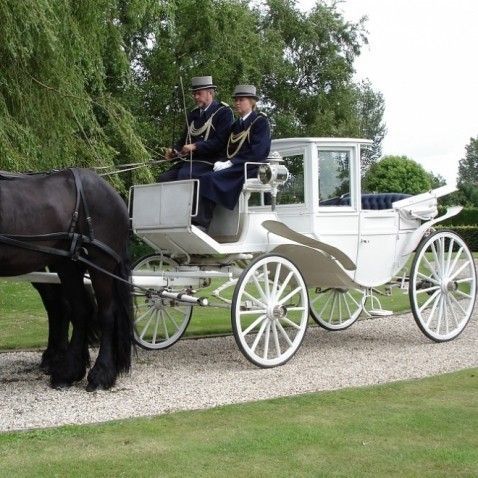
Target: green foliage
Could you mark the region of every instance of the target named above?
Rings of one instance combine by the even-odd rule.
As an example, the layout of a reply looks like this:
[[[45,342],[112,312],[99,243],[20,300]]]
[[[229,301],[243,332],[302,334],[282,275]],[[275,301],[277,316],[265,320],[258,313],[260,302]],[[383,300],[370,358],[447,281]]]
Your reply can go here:
[[[465,148],[466,153],[465,158],[462,158],[459,163],[458,176],[458,187],[466,184],[473,185],[478,189],[478,137],[476,138],[470,138],[470,142]]]
[[[364,18],[357,23],[346,22],[334,2],[319,0],[310,13],[301,13],[294,0],[268,0],[260,4],[246,0],[97,0],[32,1],[2,0],[0,6],[0,170],[40,170],[70,166],[107,167],[162,158],[163,147],[170,146],[184,125],[183,99],[178,86],[180,78],[184,80],[187,108],[193,106],[188,94],[190,77],[212,73],[221,99],[230,102],[230,93],[237,83],[255,83],[259,88],[263,109],[270,114],[275,137],[298,136],[345,136],[373,138],[374,146],[364,159],[366,166],[377,159],[385,130],[382,120],[384,104],[382,95],[374,90],[368,80],[357,85],[353,81],[353,64],[366,40]],[[141,169],[128,174],[109,176],[114,185],[124,191],[129,184],[150,181],[157,172]]]
[[[3,0],[0,4],[0,65],[0,168],[10,170],[41,170],[71,166],[105,166],[147,159],[147,154],[137,133],[134,118],[123,105],[121,97],[130,82],[130,63],[125,51],[118,15],[122,0],[107,0],[78,2],[74,0],[59,2],[48,0],[27,1]],[[112,179],[117,187],[123,186],[117,176]]]
[[[453,194],[456,204],[460,204],[464,206],[471,207],[478,207],[478,185],[470,183],[461,183],[458,187],[459,189]]]
[[[478,225],[468,226],[445,225],[445,222],[439,224],[438,229],[443,226],[448,230],[452,230],[461,236],[468,246],[472,252],[478,252]]]
[[[426,174],[428,174],[430,182],[431,189],[435,189],[440,187],[446,185],[446,179],[442,176],[439,174],[435,175],[432,171],[430,171]]]
[[[386,156],[378,162],[372,165],[364,177],[362,190],[372,192],[391,192],[411,194],[413,195],[429,190],[431,185],[429,175],[422,166],[405,156]]]
[[[459,214],[448,219],[439,224],[446,225],[465,226],[478,225],[478,208],[472,207],[465,207]],[[445,213],[446,209],[445,207],[439,207],[439,213],[441,214]]]
[[[140,259],[145,256],[151,254],[155,252],[151,247],[144,242],[136,235],[132,235],[130,239],[129,246],[129,254],[132,265],[133,264]]]
[[[262,89],[266,105],[275,126],[274,133],[275,137],[309,136],[364,137],[374,140],[373,152],[368,155],[369,162],[376,160],[380,155],[380,147],[385,131],[383,121],[384,100],[380,93],[375,92],[368,80],[356,85],[352,80],[354,59],[360,54],[361,47],[367,42],[365,35],[364,18],[355,24],[347,22],[337,10],[335,3],[319,1],[308,15],[298,11],[293,1],[281,0],[269,0],[263,22],[265,31],[278,39],[276,46],[282,51],[273,58],[279,58],[270,74],[262,78]]]

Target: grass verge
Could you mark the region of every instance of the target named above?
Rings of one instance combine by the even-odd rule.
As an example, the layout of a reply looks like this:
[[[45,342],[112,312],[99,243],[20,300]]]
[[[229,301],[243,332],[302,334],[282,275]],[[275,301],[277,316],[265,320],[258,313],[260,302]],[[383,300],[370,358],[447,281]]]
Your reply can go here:
[[[395,383],[382,386],[319,393],[193,412],[184,412],[147,419],[137,419],[92,426],[74,426],[26,432],[0,434],[0,476],[103,476],[219,477],[226,476],[270,477],[311,476],[418,476],[425,477],[478,476],[478,406],[478,368],[455,373],[421,380]]]

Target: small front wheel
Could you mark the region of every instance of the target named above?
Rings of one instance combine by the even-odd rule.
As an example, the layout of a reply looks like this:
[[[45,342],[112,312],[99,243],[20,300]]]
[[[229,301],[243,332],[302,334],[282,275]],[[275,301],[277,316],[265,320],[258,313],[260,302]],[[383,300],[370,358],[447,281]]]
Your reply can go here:
[[[233,295],[231,315],[233,332],[237,343],[241,351],[249,361],[262,368],[272,367],[284,364],[295,354],[303,339],[307,325],[309,310],[307,289],[301,273],[291,261],[284,257],[278,255],[268,254],[257,258],[244,270],[239,279]]]
[[[190,321],[192,314],[192,306],[182,304],[172,299],[165,299],[158,296],[153,287],[148,293],[140,292],[134,294],[134,340],[137,345],[148,350],[157,350],[169,348],[182,337]],[[165,272],[174,270],[177,266],[174,260],[161,254],[153,254],[140,259],[133,267],[133,274],[161,277]]]
[[[310,298],[310,310],[312,318],[315,322],[326,330],[333,331],[344,330],[352,325],[358,318],[363,309],[363,302],[364,292],[359,290],[354,290],[334,288],[323,289],[316,289],[314,296]]]
[[[476,297],[477,279],[473,256],[463,239],[452,231],[442,230],[434,233],[422,241],[418,248],[411,268],[409,292],[411,307],[416,323],[425,335],[434,341],[441,342],[452,340],[461,333],[471,318]]]

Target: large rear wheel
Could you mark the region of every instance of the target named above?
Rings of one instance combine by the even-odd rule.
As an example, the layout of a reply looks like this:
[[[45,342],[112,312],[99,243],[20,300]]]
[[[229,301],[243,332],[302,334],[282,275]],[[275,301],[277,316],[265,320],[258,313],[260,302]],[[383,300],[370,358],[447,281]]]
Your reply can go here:
[[[476,298],[477,277],[473,256],[463,239],[452,231],[444,230],[433,233],[423,240],[418,248],[411,267],[409,294],[412,310],[416,323],[425,335],[434,341],[442,342],[454,339],[461,333],[471,318]]]
[[[300,272],[294,264],[286,258],[278,255],[269,254],[260,257],[253,261],[243,272],[239,279],[233,295],[231,316],[233,332],[238,346],[247,359],[256,365],[264,368],[277,366],[286,363],[295,353],[301,344],[306,330],[309,312],[307,288]]]

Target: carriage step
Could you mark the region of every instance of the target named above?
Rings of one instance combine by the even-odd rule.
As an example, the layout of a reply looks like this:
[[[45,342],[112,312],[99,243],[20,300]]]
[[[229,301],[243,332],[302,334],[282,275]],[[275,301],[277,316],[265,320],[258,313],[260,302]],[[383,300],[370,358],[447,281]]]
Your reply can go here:
[[[393,315],[393,311],[382,309],[369,309],[371,310],[367,310],[367,311],[370,316],[381,317],[385,317]]]

